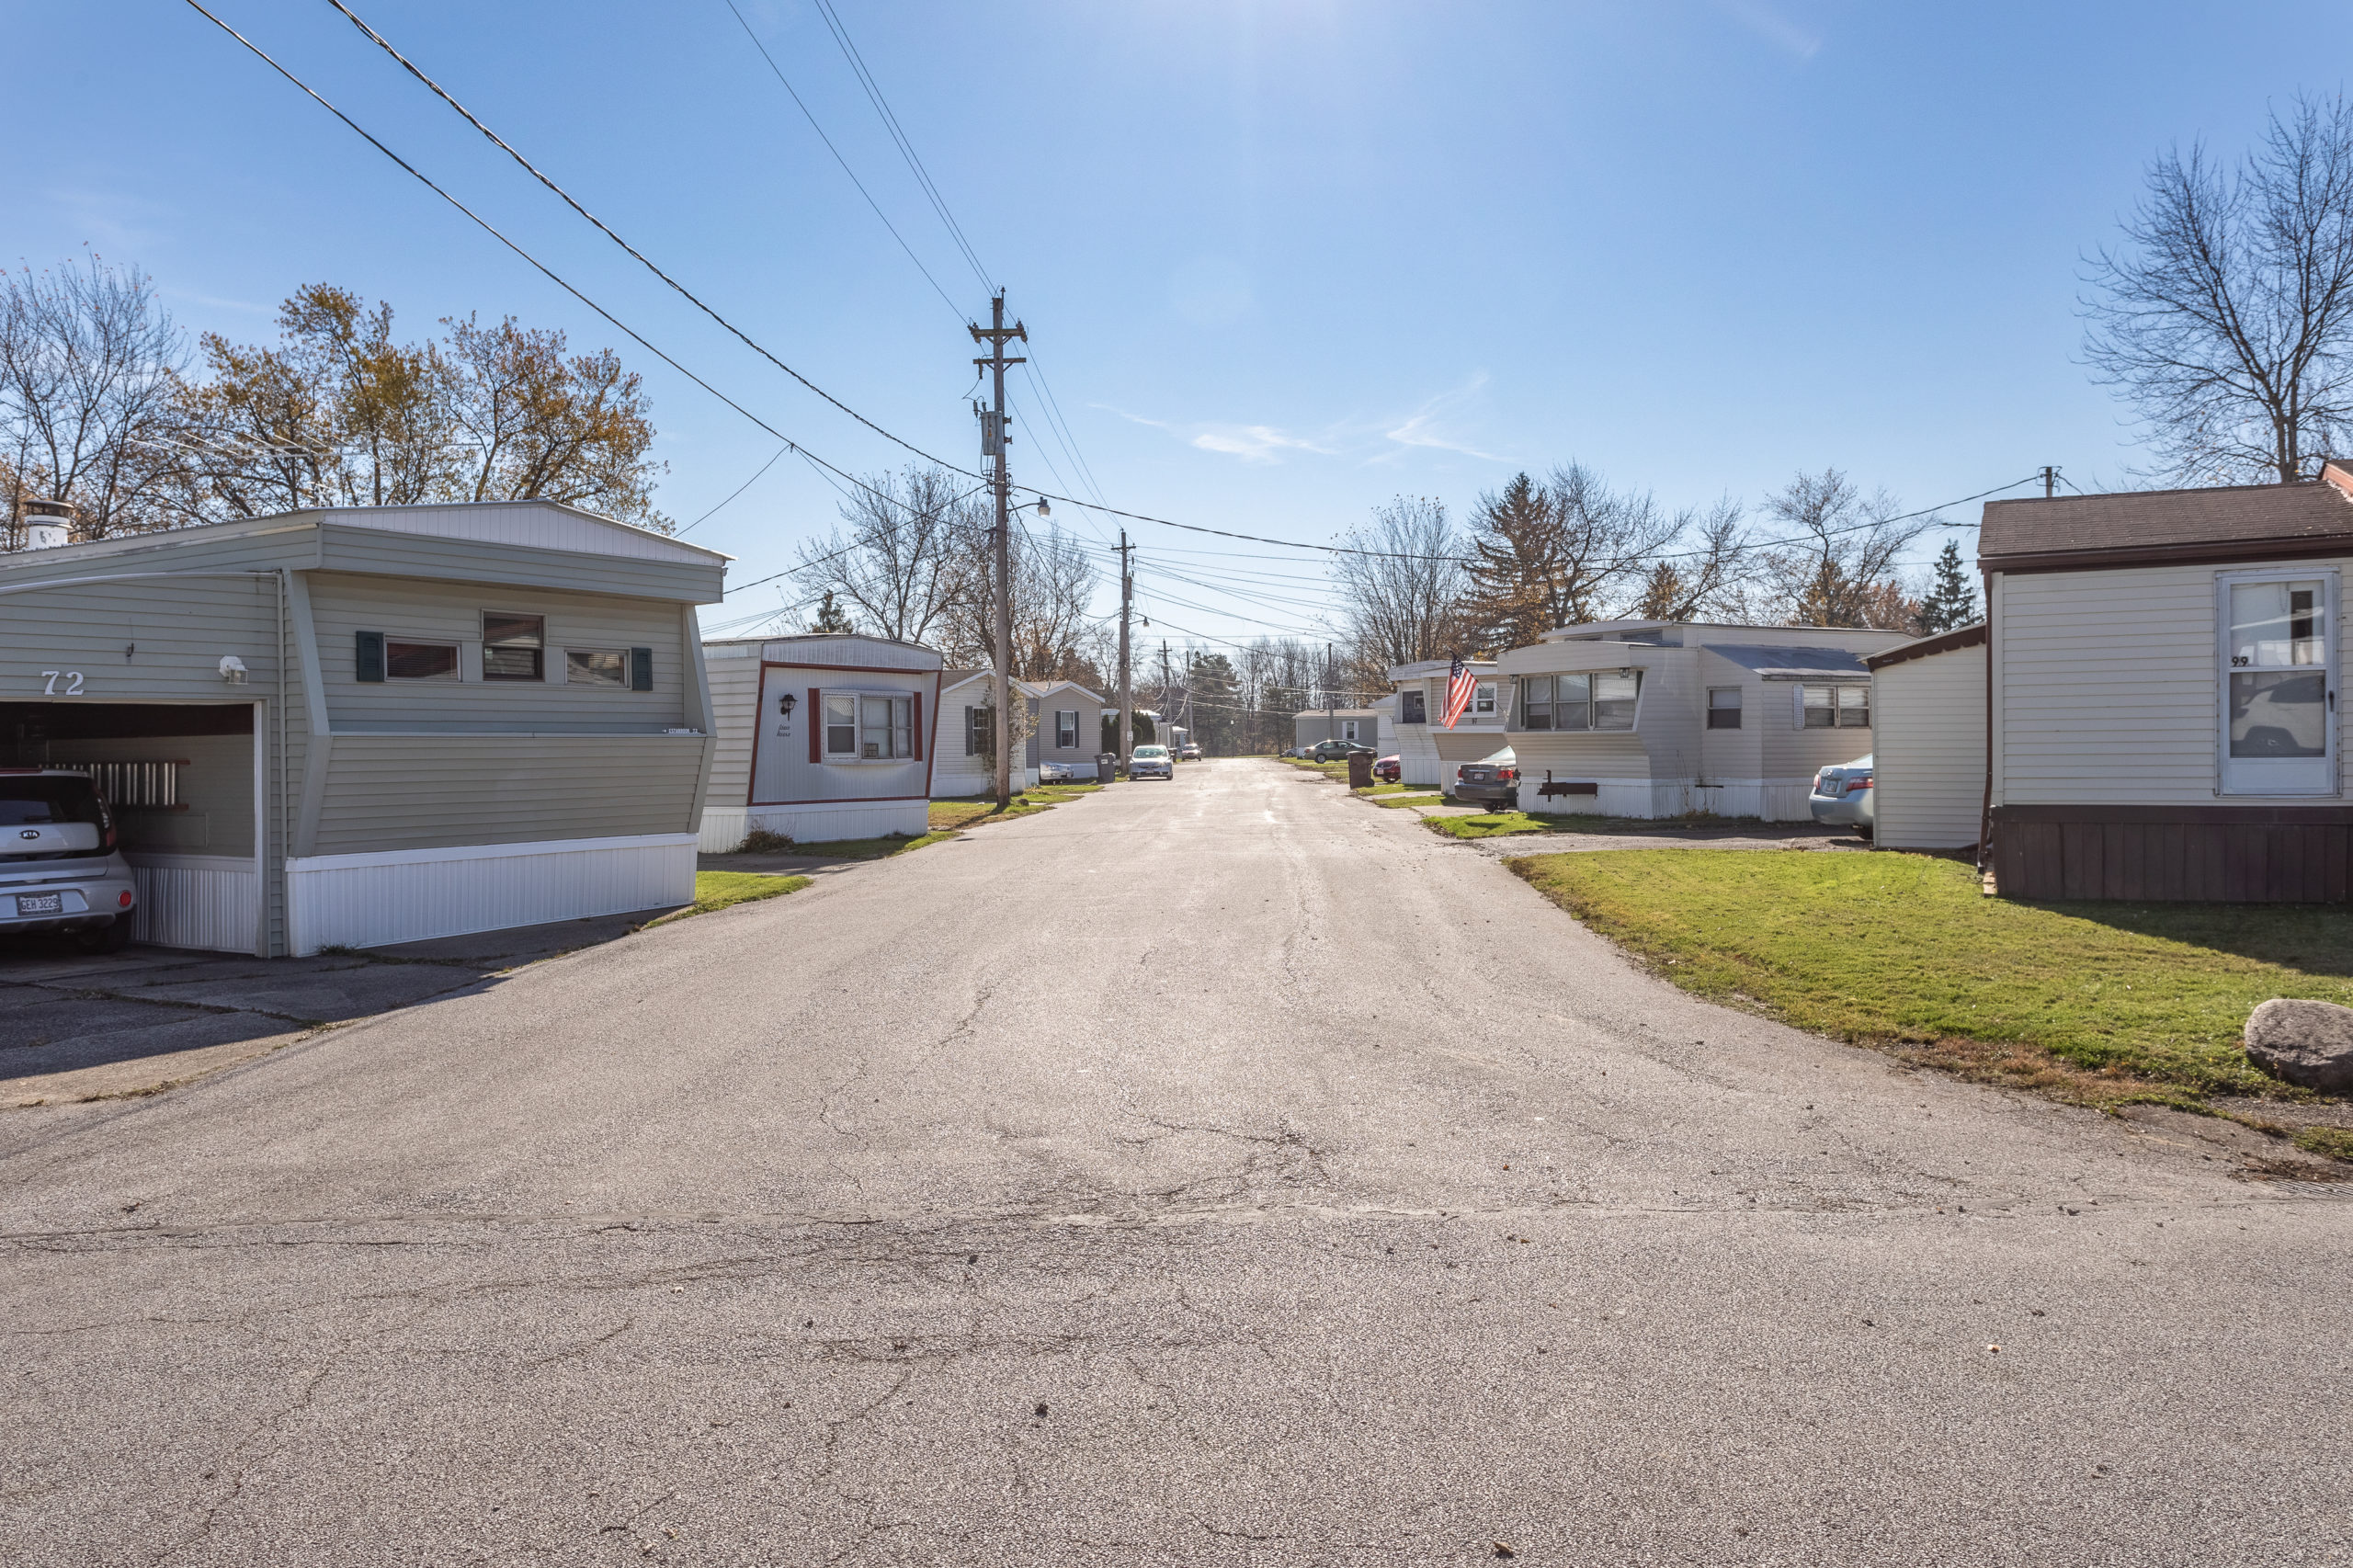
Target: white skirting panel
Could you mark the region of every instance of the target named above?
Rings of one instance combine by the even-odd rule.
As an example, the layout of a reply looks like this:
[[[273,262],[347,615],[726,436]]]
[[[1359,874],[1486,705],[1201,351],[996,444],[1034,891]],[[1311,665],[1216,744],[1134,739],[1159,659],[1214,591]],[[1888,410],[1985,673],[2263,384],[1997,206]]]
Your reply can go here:
[[[1810,822],[1811,777],[1802,780],[1776,779],[1718,780],[1703,784],[1688,779],[1601,780],[1596,796],[1556,797],[1539,801],[1532,784],[1523,783],[1521,796],[1525,808],[1534,814],[1586,814],[1654,820],[1703,812],[1728,818],[1755,818],[1768,822]]]
[[[919,799],[908,801],[850,801],[789,805],[756,805],[740,812],[732,849],[752,827],[789,835],[796,846],[819,846],[831,841],[881,837],[895,834],[915,837],[928,831],[928,801]],[[706,845],[712,836],[712,813],[706,811],[704,835]]]
[[[289,945],[296,955],[309,955],[326,946],[369,947],[688,903],[694,897],[696,835],[669,835],[480,846],[291,858],[286,862]]]
[[[256,951],[261,881],[253,858],[142,852],[130,857],[137,898],[133,931],[138,941],[168,947],[251,954]]]

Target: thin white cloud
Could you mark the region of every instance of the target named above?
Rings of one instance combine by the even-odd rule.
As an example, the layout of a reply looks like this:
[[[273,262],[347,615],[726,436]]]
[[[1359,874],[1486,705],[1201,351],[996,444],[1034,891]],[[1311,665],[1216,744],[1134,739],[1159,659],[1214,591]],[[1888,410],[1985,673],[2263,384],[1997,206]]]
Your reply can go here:
[[[1394,460],[1407,449],[1419,449],[1448,451],[1488,461],[1503,460],[1473,445],[1468,437],[1458,430],[1449,417],[1485,387],[1490,377],[1481,370],[1461,386],[1432,397],[1382,434],[1394,446],[1375,458],[1375,461]]]
[[[1281,451],[1295,450],[1331,456],[1336,449],[1265,425],[1247,426],[1216,426],[1201,429],[1191,437],[1189,444],[1199,449],[1234,456],[1247,462],[1269,464],[1279,461]]]
[[[1824,40],[1819,35],[1811,33],[1759,0],[1718,0],[1720,9],[1761,37],[1800,60],[1808,60],[1820,51]]]

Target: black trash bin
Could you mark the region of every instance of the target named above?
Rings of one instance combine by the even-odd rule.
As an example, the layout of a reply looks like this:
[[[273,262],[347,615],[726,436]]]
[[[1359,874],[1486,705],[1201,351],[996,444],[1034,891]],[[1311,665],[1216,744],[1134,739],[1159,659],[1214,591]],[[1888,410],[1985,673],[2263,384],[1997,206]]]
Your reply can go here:
[[[1117,753],[1102,752],[1096,755],[1098,784],[1108,785],[1116,780],[1118,762]]]
[[[1372,787],[1373,780],[1371,769],[1375,758],[1366,752],[1350,752],[1347,757],[1349,787],[1352,790]]]

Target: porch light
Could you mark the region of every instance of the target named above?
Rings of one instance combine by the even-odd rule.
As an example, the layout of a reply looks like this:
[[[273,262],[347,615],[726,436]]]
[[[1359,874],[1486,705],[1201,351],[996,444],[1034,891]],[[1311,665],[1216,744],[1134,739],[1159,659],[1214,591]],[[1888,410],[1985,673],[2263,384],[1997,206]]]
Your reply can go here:
[[[241,658],[235,654],[223,655],[218,664],[218,673],[224,681],[233,685],[243,685],[246,682],[247,670]]]
[[[796,698],[791,692],[786,692],[779,698],[779,711],[781,716],[788,718],[791,715],[796,705]]]

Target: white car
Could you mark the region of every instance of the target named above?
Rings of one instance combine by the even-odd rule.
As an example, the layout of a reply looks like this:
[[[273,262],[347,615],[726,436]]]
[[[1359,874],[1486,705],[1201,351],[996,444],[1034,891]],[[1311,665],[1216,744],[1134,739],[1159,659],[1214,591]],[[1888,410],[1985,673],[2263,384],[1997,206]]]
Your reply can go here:
[[[1068,783],[1074,781],[1077,772],[1070,764],[1051,760],[1041,760],[1040,767],[1040,782],[1043,784]]]
[[[70,931],[91,951],[119,952],[130,942],[137,897],[131,872],[119,847],[118,832],[110,812],[85,773],[63,769],[0,768],[0,936]]]
[[[1129,776],[1131,780],[1152,778],[1173,780],[1173,763],[1169,748],[1161,744],[1142,744],[1135,747],[1130,760]]]
[[[1809,802],[1815,822],[1827,825],[1853,827],[1863,839],[1873,839],[1875,828],[1875,798],[1872,756],[1867,755],[1853,761],[1820,769],[1814,780]]]

